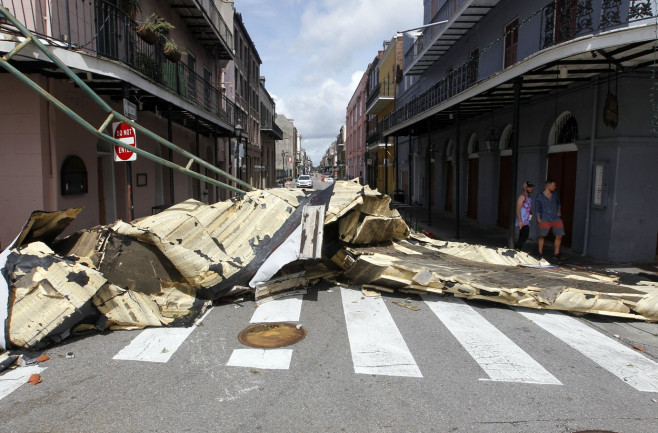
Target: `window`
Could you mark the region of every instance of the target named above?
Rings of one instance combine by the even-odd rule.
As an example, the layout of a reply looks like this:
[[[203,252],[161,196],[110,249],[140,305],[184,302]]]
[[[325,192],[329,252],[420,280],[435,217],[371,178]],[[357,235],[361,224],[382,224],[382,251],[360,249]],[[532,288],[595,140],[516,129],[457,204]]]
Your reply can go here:
[[[518,17],[505,27],[505,34],[504,57],[504,69],[516,63],[517,59],[518,31],[518,24],[519,26]]]
[[[469,55],[468,65],[467,70],[467,85],[472,85],[477,81],[478,77],[479,50],[476,47]]]
[[[61,194],[66,195],[83,194],[88,192],[87,172],[86,167],[82,159],[77,156],[71,155],[64,160],[61,170]]]

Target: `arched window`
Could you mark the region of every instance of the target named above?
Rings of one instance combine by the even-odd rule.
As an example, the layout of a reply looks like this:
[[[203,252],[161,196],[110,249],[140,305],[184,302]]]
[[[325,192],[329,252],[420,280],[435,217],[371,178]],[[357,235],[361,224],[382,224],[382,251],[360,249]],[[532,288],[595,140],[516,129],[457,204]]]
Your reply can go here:
[[[558,116],[551,129],[548,139],[549,146],[571,144],[575,144],[579,137],[578,134],[578,125],[576,119],[570,112],[567,111]]]
[[[453,157],[454,149],[453,141],[449,140],[446,145],[445,148],[445,157],[446,161],[452,161]]]
[[[476,133],[473,133],[469,139],[468,150],[469,157],[474,157],[479,151],[479,141]]]
[[[70,155],[63,162],[61,170],[61,194],[66,195],[83,194],[88,192],[88,180],[86,167],[82,159],[74,155]]]

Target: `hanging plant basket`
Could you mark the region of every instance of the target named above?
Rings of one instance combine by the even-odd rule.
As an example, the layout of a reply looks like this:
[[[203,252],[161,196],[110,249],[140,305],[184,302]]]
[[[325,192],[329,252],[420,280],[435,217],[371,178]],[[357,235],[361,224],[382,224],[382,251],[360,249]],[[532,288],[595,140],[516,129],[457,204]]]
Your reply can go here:
[[[168,49],[166,48],[162,51],[164,52],[164,56],[169,60],[174,63],[176,63],[180,60],[182,56],[182,52],[180,50],[172,49]]]
[[[147,25],[142,24],[137,27],[136,31],[139,37],[147,43],[151,45],[155,45],[158,40],[158,33],[151,27]]]
[[[168,31],[175,27],[156,13],[153,13],[142,22],[142,23],[137,26],[136,31],[139,37],[149,44],[153,45],[157,43],[160,37],[168,33]]]

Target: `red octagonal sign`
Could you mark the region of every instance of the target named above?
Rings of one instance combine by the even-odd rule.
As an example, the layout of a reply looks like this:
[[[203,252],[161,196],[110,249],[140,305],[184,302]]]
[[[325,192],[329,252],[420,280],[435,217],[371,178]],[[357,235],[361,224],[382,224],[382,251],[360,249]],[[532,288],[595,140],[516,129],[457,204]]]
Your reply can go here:
[[[126,144],[131,146],[136,147],[135,129],[124,122],[116,122],[112,124],[113,134],[114,138],[121,141]],[[135,152],[132,151],[115,144],[114,149],[115,161],[135,161],[137,156]]]

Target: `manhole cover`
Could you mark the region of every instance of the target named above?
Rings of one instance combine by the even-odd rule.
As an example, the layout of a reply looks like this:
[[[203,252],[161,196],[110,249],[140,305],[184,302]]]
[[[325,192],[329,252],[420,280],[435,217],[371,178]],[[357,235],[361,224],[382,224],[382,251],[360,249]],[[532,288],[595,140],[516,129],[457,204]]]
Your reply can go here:
[[[289,323],[264,323],[250,326],[242,331],[238,336],[239,341],[243,344],[253,347],[262,348],[274,348],[292,345],[300,341],[305,338],[307,331],[300,325],[296,325]]]

